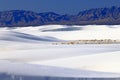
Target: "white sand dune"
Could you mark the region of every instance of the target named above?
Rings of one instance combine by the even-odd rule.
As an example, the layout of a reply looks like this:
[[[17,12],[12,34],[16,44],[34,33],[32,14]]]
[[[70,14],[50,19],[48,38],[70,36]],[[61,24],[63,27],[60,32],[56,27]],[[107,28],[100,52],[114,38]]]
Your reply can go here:
[[[37,61],[30,62],[30,63],[37,64],[45,65],[50,66],[62,67],[67,68],[77,69],[90,70],[94,71],[107,72],[120,73],[120,62],[119,64],[120,58],[120,51],[116,52],[111,52],[99,54],[86,55],[74,57],[68,58],[66,58],[51,60],[41,62]]]
[[[120,44],[94,44],[74,45],[52,45],[52,42],[61,42],[65,40],[84,40],[103,39],[120,40],[120,26],[98,26],[94,25],[84,26],[71,26],[51,25],[45,25],[47,26],[31,27],[24,27],[22,28],[18,27],[10,29],[11,28],[1,28],[0,35],[0,72],[11,73],[21,75],[30,75],[45,76],[49,76],[70,77],[120,77],[120,68],[119,70],[120,64]]]
[[[99,72],[84,70],[70,69],[66,68],[54,67],[39,65],[33,65],[21,63],[12,62],[3,60],[1,61],[0,62],[1,67],[0,65],[0,71],[1,73],[5,73],[15,75],[31,76],[41,76],[45,77],[43,76],[54,77],[69,77],[82,78],[86,78],[84,77],[89,78],[118,78],[119,76],[119,74],[113,73],[109,73]]]
[[[104,26],[99,25],[95,26],[97,25],[80,26],[68,26],[52,25],[47,25],[49,26],[32,27],[22,28],[17,28],[12,30],[25,33],[27,33],[38,36],[49,36],[54,37],[58,39],[65,40],[79,40],[84,39],[82,40],[86,39],[84,40],[99,39],[110,39],[115,40],[120,39],[120,28],[119,24],[118,26],[112,26],[102,25]],[[76,28],[78,29],[75,30],[71,30],[73,29]],[[56,31],[53,30],[56,29]],[[41,31],[46,31],[44,32]],[[73,28],[71,29],[69,28]],[[62,31],[63,30],[65,31]]]
[[[17,42],[16,46],[11,46],[13,47],[8,46],[8,47],[4,47],[4,49],[6,48],[6,50],[5,51],[1,51],[0,54],[0,59],[5,59],[13,61],[18,61],[22,62],[26,61],[30,62],[28,61],[37,61],[37,60],[41,61],[55,59],[64,58],[71,57],[75,56],[73,57],[84,55],[99,54],[103,53],[112,52],[119,51],[120,45],[116,45],[115,43],[115,45],[111,44],[110,46],[110,44],[108,45],[102,44],[104,45],[70,45],[72,46],[68,45],[58,45],[42,44],[20,44],[22,43],[18,44]],[[23,47],[24,46],[26,47]]]
[[[2,31],[0,32],[1,36],[0,34],[0,40],[6,41],[10,41],[17,42],[15,41],[22,42],[31,42],[29,41],[33,42],[31,41],[36,42],[40,41],[45,42],[55,42],[60,41],[55,38],[47,36],[38,36],[30,35],[29,33],[27,34],[13,31]]]

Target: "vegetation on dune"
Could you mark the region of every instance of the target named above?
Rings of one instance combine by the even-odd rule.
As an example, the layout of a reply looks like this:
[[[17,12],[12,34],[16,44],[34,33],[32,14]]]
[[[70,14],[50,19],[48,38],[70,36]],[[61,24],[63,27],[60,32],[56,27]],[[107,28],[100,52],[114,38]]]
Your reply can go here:
[[[54,45],[63,44],[64,45],[68,45],[81,44],[120,44],[120,40],[115,40],[107,39],[103,39],[99,40],[95,39],[93,40],[77,40],[64,42],[52,43]]]

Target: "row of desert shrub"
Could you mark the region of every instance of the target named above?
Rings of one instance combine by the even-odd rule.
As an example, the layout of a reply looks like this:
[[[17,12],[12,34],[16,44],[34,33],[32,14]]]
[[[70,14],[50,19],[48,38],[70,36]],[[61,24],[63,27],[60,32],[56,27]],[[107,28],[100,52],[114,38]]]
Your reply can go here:
[[[79,40],[69,41],[63,42],[53,43],[54,45],[63,44],[71,45],[76,44],[120,44],[120,40],[116,40],[106,39],[102,40],[104,39],[99,40],[96,39],[92,40]]]

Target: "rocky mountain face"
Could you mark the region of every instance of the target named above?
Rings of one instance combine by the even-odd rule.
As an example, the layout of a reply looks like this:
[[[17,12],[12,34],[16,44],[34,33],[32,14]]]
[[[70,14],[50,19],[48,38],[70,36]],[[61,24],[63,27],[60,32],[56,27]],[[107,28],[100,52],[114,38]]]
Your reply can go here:
[[[10,27],[19,26],[23,27],[21,26],[35,26],[51,24],[69,25],[94,25],[92,24],[101,25],[119,25],[120,23],[120,7],[116,7],[114,6],[110,8],[98,8],[94,9],[86,10],[80,12],[76,15],[63,15],[57,14],[53,12],[39,13],[31,12],[33,11],[18,10],[4,11],[0,12],[0,27],[7,27],[5,26]]]

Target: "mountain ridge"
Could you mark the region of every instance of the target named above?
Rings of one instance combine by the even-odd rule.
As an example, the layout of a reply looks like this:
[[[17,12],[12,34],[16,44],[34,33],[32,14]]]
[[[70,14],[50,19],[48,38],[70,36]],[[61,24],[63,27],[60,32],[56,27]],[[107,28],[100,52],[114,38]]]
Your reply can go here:
[[[120,7],[118,7],[112,6],[114,7],[106,8],[95,8],[87,10],[81,11],[77,14],[75,15],[71,15],[67,14],[63,15],[52,12],[37,13],[32,11],[20,10],[1,11],[0,12],[0,27],[15,27],[22,26],[20,27],[27,26],[36,26],[52,24],[65,25],[119,25],[120,23]]]

